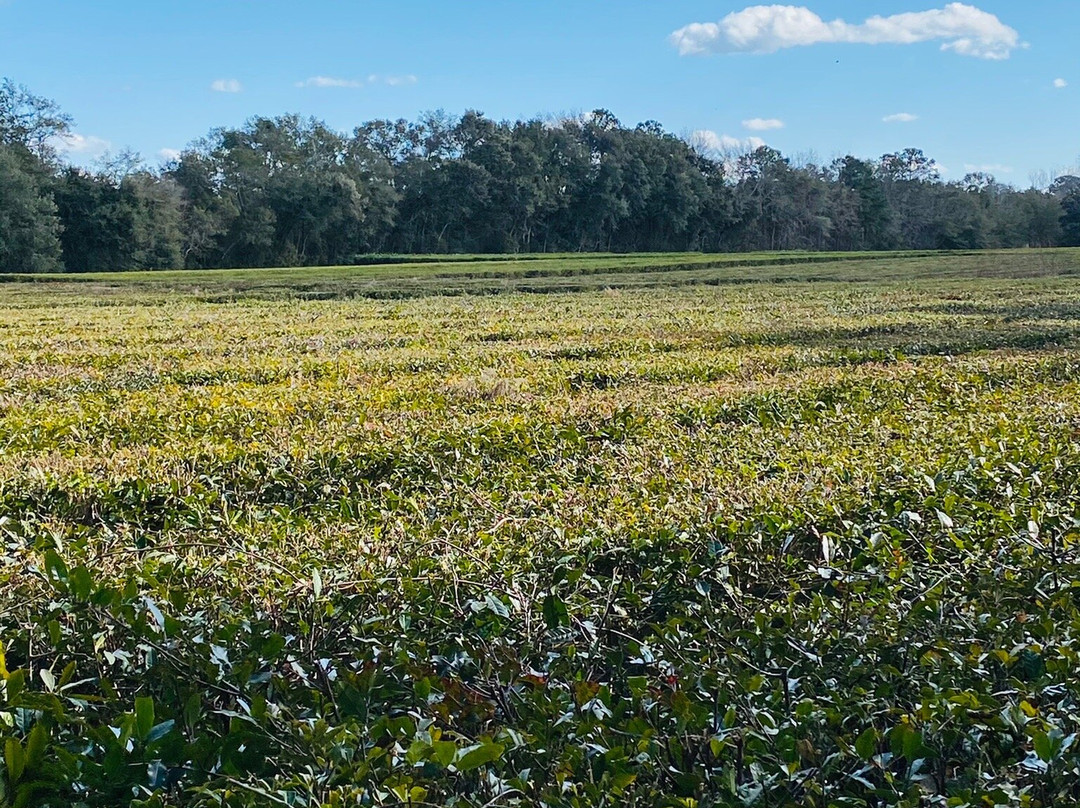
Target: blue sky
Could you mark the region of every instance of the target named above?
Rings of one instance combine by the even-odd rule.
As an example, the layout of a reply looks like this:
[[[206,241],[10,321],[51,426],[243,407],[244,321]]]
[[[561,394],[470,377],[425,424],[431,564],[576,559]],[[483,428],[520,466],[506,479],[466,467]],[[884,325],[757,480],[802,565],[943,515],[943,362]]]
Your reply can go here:
[[[820,161],[848,153],[869,158],[910,146],[921,147],[957,178],[973,168],[987,168],[1004,181],[1026,187],[1034,170],[1061,171],[1080,163],[1080,2],[1069,0],[971,0],[967,5],[935,0],[802,0],[783,8],[713,0],[549,0],[530,2],[403,0],[189,0],[185,3],[39,0],[0,0],[0,72],[57,101],[77,120],[71,158],[87,163],[104,148],[132,147],[153,163],[219,125],[238,125],[250,116],[295,112],[318,117],[343,130],[371,118],[414,118],[425,109],[480,110],[495,118],[609,108],[626,124],[655,118],[676,133],[702,132],[707,142],[728,144],[758,138],[790,155],[814,153]]]

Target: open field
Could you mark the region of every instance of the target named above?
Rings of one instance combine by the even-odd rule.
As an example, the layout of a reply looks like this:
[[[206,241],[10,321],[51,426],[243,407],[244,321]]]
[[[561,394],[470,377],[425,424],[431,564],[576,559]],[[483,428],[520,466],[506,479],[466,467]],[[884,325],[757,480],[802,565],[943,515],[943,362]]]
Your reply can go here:
[[[1080,250],[928,255],[585,257],[316,269],[1,278],[0,287],[0,664],[1,806],[663,805],[668,806],[1063,806],[1080,798],[1080,281]]]
[[[780,253],[625,255],[533,255],[470,261],[456,256],[430,257],[419,262],[348,267],[142,272],[57,275],[0,275],[0,288],[8,299],[20,294],[38,295],[44,291],[56,298],[70,295],[128,299],[133,293],[182,294],[207,302],[223,302],[241,297],[275,299],[321,299],[355,297],[394,299],[429,295],[500,294],[511,292],[549,293],[689,285],[727,285],[768,282],[776,283],[913,281],[981,277],[1068,277],[1078,275],[1077,250],[1017,250],[957,253]]]

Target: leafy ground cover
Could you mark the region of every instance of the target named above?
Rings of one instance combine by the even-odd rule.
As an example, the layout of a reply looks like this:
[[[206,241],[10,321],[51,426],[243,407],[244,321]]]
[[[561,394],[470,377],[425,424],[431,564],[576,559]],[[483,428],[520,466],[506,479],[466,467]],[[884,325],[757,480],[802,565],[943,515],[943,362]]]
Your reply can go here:
[[[15,806],[661,805],[666,806],[1059,806],[1080,800],[1080,613],[1077,606],[1080,527],[1080,252],[874,257],[824,263],[749,265],[720,257],[555,259],[538,275],[462,263],[460,279],[431,266],[43,280],[6,279],[0,304],[0,730],[4,743],[0,804]]]
[[[22,290],[41,291],[30,284],[42,284],[52,297],[65,294],[127,297],[133,293],[188,294],[207,302],[224,302],[238,298],[293,299],[339,299],[353,297],[400,299],[429,295],[500,294],[511,292],[553,293],[611,289],[774,282],[781,283],[820,281],[871,282],[981,276],[1065,276],[1076,273],[1076,250],[1009,251],[966,253],[791,253],[580,255],[528,255],[470,261],[464,256],[408,257],[412,262],[388,264],[389,258],[368,265],[344,267],[106,273],[66,275],[0,275],[0,287],[9,298]]]

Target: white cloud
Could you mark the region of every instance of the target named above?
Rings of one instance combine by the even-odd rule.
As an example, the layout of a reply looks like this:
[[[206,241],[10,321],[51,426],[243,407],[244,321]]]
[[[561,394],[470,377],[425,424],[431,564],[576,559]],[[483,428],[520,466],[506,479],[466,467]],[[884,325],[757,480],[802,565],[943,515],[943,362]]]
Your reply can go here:
[[[688,139],[689,144],[694,148],[702,152],[723,153],[733,153],[750,152],[766,145],[764,140],[754,136],[742,139],[725,134],[720,135],[710,130],[695,130]]]
[[[94,136],[86,136],[75,133],[69,133],[55,138],[54,145],[56,149],[69,155],[76,155],[86,158],[96,158],[105,154],[112,146],[110,141]]]
[[[177,149],[169,148],[163,148],[158,151],[158,157],[162,160],[167,162],[169,161],[178,160],[182,155],[182,151]]]
[[[339,88],[357,88],[365,86],[363,81],[323,76],[315,76],[302,81],[296,82],[295,86],[300,87]]]
[[[1063,78],[1058,78],[1053,81],[1053,86],[1058,89],[1063,89],[1068,86],[1068,82]]]
[[[237,93],[241,92],[243,88],[240,82],[235,79],[217,79],[210,84],[210,89],[216,92],[229,93]]]
[[[741,124],[746,128],[753,131],[764,131],[782,129],[785,125],[783,121],[778,119],[771,119],[753,118],[755,119],[745,120]]]
[[[882,120],[886,123],[910,123],[918,120],[920,116],[911,113],[903,112],[886,116]]]
[[[828,22],[806,7],[786,5],[753,6],[728,15],[718,23],[693,23],[673,33],[669,39],[682,55],[743,52],[772,53],[787,48],[827,43],[908,44],[932,41],[943,41],[941,48],[963,55],[996,60],[1007,59],[1013,50],[1021,46],[1018,32],[1003,23],[994,15],[967,4],[953,1],[941,9],[899,14],[887,17],[875,16],[860,24],[852,24],[840,19]]]
[[[403,75],[381,76],[377,74],[373,74],[364,79],[350,79],[322,76],[315,76],[295,83],[295,87],[338,88],[360,88],[367,85],[382,84],[393,86],[400,86],[416,84],[419,79],[414,75]]]

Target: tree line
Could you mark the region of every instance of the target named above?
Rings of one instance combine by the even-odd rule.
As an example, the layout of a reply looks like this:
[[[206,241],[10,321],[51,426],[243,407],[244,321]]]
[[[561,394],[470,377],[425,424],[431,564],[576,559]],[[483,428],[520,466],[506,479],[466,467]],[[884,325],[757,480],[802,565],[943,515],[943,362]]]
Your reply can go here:
[[[73,123],[55,104],[6,79],[0,85],[0,271],[29,272],[349,264],[372,254],[687,251],[962,249],[1080,245],[1080,177],[1061,176],[1046,189],[1018,190],[979,172],[945,183],[934,160],[913,148],[868,161],[850,155],[827,163],[795,162],[768,146],[723,153],[668,132],[655,121],[627,127],[607,110],[556,120],[495,121],[474,110],[458,116],[430,112],[414,122],[376,119],[343,134],[316,120],[292,115],[254,118],[237,128],[217,128],[162,166],[150,168],[131,152],[105,158],[92,170],[67,164],[59,151]]]

